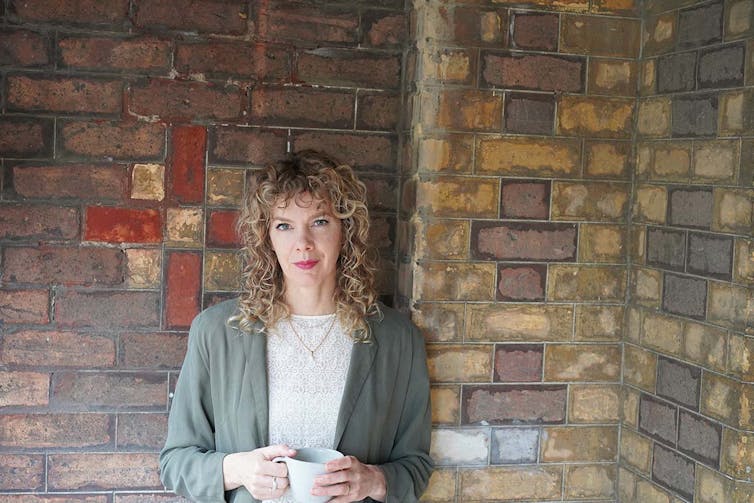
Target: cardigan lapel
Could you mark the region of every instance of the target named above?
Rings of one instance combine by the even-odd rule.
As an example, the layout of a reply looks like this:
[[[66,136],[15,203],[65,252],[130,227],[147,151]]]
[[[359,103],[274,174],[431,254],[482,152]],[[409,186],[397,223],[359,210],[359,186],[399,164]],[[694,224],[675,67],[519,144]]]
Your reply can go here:
[[[256,430],[253,432],[257,437],[256,446],[265,446],[269,444],[268,431],[269,421],[267,371],[266,362],[266,334],[262,332],[241,335],[245,340],[244,349],[246,358],[247,376],[252,393]]]

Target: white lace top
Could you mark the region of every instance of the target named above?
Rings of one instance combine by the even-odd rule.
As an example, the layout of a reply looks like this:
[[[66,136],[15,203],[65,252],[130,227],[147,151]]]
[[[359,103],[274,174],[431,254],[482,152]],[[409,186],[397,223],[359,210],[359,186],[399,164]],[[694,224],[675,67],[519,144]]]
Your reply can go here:
[[[333,448],[337,419],[348,370],[353,341],[338,321],[335,314],[318,316],[292,316],[289,324],[288,320],[281,320],[267,337],[267,355],[269,399],[269,445],[286,444],[293,448],[310,447],[320,447]],[[294,501],[286,494],[275,502]]]

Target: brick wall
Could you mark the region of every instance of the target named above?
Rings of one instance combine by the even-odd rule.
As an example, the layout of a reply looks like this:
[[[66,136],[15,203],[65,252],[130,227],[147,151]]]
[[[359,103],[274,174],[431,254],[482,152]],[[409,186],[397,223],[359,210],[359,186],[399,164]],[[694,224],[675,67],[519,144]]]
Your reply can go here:
[[[754,343],[754,249],[752,241],[752,168],[754,145],[752,138],[752,60],[754,36],[754,3],[750,0],[699,2],[661,0],[646,2],[637,125],[635,185],[631,235],[631,280],[624,352],[625,412],[622,425],[620,495],[626,501],[670,501],[671,497],[704,502],[749,502],[754,498],[751,469],[754,464],[752,405],[754,375],[751,366]]]
[[[162,489],[157,473],[157,453],[164,440],[170,393],[185,351],[187,327],[200,309],[236,294],[240,268],[232,226],[244,190],[247,171],[283,156],[288,149],[324,148],[355,164],[369,188],[374,221],[374,242],[383,256],[382,292],[392,298],[396,266],[394,246],[398,203],[398,133],[403,56],[409,22],[402,0],[335,4],[296,2],[114,0],[110,1],[6,0],[0,2],[0,163],[0,250],[2,254],[0,301],[0,502],[16,502],[64,500],[109,503],[178,501]]]

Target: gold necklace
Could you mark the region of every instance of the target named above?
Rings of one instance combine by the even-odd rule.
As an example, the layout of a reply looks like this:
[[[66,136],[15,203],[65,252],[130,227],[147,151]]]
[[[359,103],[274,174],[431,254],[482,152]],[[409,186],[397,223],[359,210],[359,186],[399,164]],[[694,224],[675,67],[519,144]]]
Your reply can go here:
[[[333,318],[327,331],[323,337],[320,341],[313,349],[306,345],[306,344],[302,338],[298,333],[295,328],[291,320],[291,317],[288,317],[287,320],[290,327],[294,334],[301,344],[310,354],[311,359],[314,360],[314,354],[322,345],[329,336],[334,326],[335,322],[337,318],[337,315],[333,315]]]

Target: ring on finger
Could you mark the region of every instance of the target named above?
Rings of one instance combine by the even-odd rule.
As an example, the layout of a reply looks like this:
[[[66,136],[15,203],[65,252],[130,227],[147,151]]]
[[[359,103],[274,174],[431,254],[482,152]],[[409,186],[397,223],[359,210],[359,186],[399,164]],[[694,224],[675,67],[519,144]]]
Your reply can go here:
[[[278,487],[277,477],[273,476],[272,479],[272,489],[273,491],[277,491]]]

